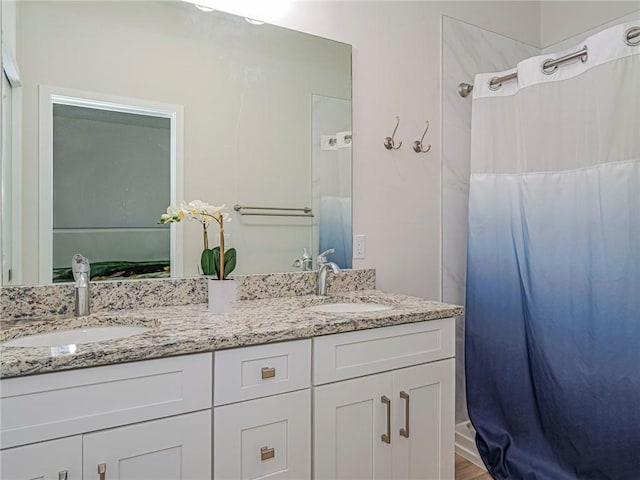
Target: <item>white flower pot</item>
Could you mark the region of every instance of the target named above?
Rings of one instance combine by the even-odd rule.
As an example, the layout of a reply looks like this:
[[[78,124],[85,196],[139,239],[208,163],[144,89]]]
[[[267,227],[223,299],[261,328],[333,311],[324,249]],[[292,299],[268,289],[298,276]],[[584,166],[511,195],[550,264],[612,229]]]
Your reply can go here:
[[[231,279],[221,280],[210,278],[208,280],[208,308],[210,313],[219,314],[230,313],[233,309],[236,300],[237,292],[237,282]]]

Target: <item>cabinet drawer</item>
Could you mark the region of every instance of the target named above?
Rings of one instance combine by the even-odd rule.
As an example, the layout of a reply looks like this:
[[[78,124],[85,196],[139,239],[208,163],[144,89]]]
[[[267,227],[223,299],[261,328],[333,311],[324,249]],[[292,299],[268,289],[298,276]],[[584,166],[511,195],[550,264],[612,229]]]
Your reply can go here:
[[[236,479],[289,479],[296,480],[311,478],[311,409],[310,388],[299,391],[214,408],[214,478],[218,480]]]
[[[240,348],[215,352],[214,369],[214,405],[217,406],[306,388],[310,386],[311,352],[311,339]]]
[[[0,445],[3,448],[112,427],[211,407],[212,355],[207,353],[99,367],[1,380],[0,385],[1,418]]]
[[[313,338],[313,384],[317,385],[404,367],[438,360],[455,356],[455,319],[451,318],[374,329]]]

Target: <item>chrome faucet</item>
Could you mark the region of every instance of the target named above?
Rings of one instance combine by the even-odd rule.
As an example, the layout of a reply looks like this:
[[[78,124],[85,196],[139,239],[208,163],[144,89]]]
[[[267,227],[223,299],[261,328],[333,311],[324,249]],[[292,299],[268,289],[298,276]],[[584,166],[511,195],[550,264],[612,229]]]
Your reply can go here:
[[[87,258],[80,254],[75,254],[72,259],[72,270],[75,282],[75,297],[74,308],[75,316],[77,317],[89,315],[90,311],[89,283],[90,279],[90,264]]]
[[[338,273],[341,271],[339,266],[333,262],[328,262],[326,256],[330,254],[335,253],[335,249],[331,248],[322,253],[318,257],[317,262],[318,266],[317,271],[316,294],[322,296],[327,296],[327,278],[328,270],[331,269],[334,273]]]

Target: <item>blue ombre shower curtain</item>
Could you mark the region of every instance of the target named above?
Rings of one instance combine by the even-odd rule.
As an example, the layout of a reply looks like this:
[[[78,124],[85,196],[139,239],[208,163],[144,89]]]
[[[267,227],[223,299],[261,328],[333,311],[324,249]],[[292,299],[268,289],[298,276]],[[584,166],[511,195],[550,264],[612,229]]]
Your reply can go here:
[[[466,370],[469,417],[477,431],[476,444],[489,471],[496,479],[640,479],[640,47],[625,44],[625,33],[634,23],[606,29],[570,50],[528,59],[517,65],[518,81],[506,82],[495,91],[488,88],[489,79],[512,72],[476,75],[473,98],[466,326]],[[543,61],[577,51],[587,45],[589,57],[559,67],[549,75],[540,71]]]

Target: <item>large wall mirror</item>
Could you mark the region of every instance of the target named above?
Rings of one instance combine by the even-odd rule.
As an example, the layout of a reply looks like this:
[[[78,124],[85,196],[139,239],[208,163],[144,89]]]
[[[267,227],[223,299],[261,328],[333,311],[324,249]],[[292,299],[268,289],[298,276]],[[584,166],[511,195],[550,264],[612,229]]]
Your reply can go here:
[[[236,274],[295,271],[305,248],[314,256],[322,249],[336,248],[333,260],[345,268],[351,268],[351,46],[217,11],[204,11],[187,2],[3,1],[2,220],[2,285],[16,285],[67,281],[72,253],[84,253],[96,267],[96,279],[196,276],[203,244],[201,228],[194,221],[162,226],[156,222],[170,203],[197,200],[228,207],[232,221],[225,225],[226,245],[238,251]],[[268,208],[234,211],[234,205]]]

